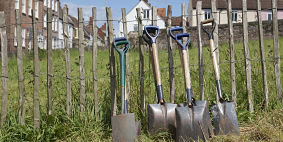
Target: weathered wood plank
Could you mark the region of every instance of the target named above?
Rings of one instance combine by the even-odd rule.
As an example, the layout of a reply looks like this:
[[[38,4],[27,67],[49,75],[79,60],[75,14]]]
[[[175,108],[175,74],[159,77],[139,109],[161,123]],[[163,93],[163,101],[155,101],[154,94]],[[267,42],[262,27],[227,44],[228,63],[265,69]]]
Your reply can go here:
[[[113,43],[114,38],[113,23],[111,8],[110,7],[106,7],[106,13],[108,29],[108,38],[109,52],[110,70],[110,81],[111,89],[110,87],[111,95],[111,115],[114,116],[116,115],[117,107],[116,89],[116,85],[115,70],[115,57]]]
[[[263,83],[263,89],[265,98],[265,102],[264,107],[267,108],[268,106],[269,99],[268,98],[268,87],[267,80],[266,63],[264,47],[263,30],[262,20],[261,5],[261,0],[257,0],[257,14],[258,22],[259,38],[259,44],[261,60],[262,73]]]
[[[232,9],[231,0],[227,0],[227,16],[228,20],[229,36],[230,34],[229,39],[230,55],[230,61],[231,59],[230,66],[230,75],[231,85],[232,99],[237,106],[237,101],[236,84],[236,80],[235,63],[235,55],[234,38],[233,24],[232,19]]]
[[[85,111],[85,97],[86,99],[85,90],[85,77],[84,60],[84,47],[85,49],[84,40],[84,30],[83,15],[82,8],[78,8],[78,13],[79,35],[79,59],[80,77],[80,107],[81,117]]]
[[[272,12],[273,18],[272,16],[273,22],[273,36],[274,56],[274,64],[275,74],[276,86],[276,90],[277,96],[279,100],[282,100],[282,89],[280,77],[280,52],[278,36],[278,15],[277,8],[278,0],[272,0]]]
[[[2,84],[1,95],[2,93],[1,100],[1,119],[0,126],[2,127],[4,124],[6,120],[7,115],[8,103],[8,61],[7,44],[6,28],[5,21],[5,13],[1,11],[0,14],[0,30],[1,48],[1,56],[2,62],[1,60],[2,70],[2,74],[1,78]]]
[[[169,70],[169,77],[170,93],[170,102],[173,103],[174,103],[175,99],[175,87],[174,70],[174,66],[173,51],[173,47],[172,38],[170,36],[169,31],[171,27],[172,19],[171,20],[172,16],[172,6],[170,5],[168,5],[167,18],[168,16],[167,23],[167,34],[168,50],[168,54]]]
[[[246,81],[246,86],[248,98],[249,110],[251,113],[254,112],[253,99],[252,88],[251,69],[251,65],[249,52],[248,39],[248,29],[247,12],[247,0],[243,0],[242,2],[243,6],[242,4],[243,10],[242,8],[243,18],[243,22],[242,20],[243,26],[243,43],[245,59],[245,63]]]
[[[68,9],[69,8],[65,7],[63,9],[63,27],[64,43],[65,57],[66,75],[66,107],[66,111],[68,116],[71,117],[72,107],[72,100],[71,83],[71,75],[70,58],[69,41],[68,21]]]
[[[16,36],[17,44],[17,57],[18,75],[18,86],[19,92],[18,109],[18,121],[20,125],[24,125],[25,123],[25,106],[24,108],[25,100],[25,92],[24,81],[23,66],[22,55],[23,57],[22,48],[22,36],[21,19],[21,13],[18,11],[20,10],[15,10],[16,16],[16,32],[17,32]]]
[[[202,15],[203,17],[202,12],[202,1],[198,1],[197,4],[197,23],[198,39],[198,57],[199,73],[199,86],[200,99],[203,100],[204,100],[204,78],[203,61],[203,51],[201,35],[201,25]]]
[[[98,95],[98,80],[97,63],[97,55],[98,51],[97,42],[97,31],[96,18],[97,16],[96,11],[96,7],[93,7],[92,10],[92,18],[93,16],[92,23],[93,23],[92,27],[93,35],[92,52],[92,59],[93,79],[94,98],[95,109],[95,113],[96,119],[99,119],[99,105],[98,100],[99,102]]]
[[[216,51],[217,61],[219,65],[219,52],[218,39],[219,41],[218,36],[218,22],[219,24],[218,13],[216,4],[216,0],[211,0],[211,4],[212,16],[214,18],[215,24],[215,29],[213,34],[214,44],[216,49],[215,53]]]
[[[34,79],[33,96],[33,119],[34,127],[38,129],[40,129],[40,109],[39,92],[39,61],[38,50],[37,31],[36,22],[35,12],[33,11],[32,27],[33,29],[33,61]]]
[[[53,105],[52,101],[53,95],[53,70],[52,63],[53,65],[52,56],[52,16],[53,18],[52,9],[50,8],[48,8],[47,13],[47,93],[48,105],[47,112],[48,110],[48,115],[52,115],[53,113],[52,107]]]

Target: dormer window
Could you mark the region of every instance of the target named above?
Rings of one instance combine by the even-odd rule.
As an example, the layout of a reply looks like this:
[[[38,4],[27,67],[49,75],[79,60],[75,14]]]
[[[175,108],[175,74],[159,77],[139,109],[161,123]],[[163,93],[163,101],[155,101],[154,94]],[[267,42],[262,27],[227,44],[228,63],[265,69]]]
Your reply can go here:
[[[144,9],[143,11],[144,17],[142,18],[146,19],[149,19],[149,11],[151,10],[147,9]]]
[[[25,14],[26,14],[26,0],[22,0],[22,13]]]
[[[232,21],[234,22],[238,22],[238,11],[237,10],[233,10],[232,13]]]
[[[32,1],[34,0],[29,0],[28,5],[28,15],[31,16],[32,16]]]
[[[210,19],[211,17],[211,10],[209,9],[204,9],[204,20]]]
[[[270,21],[272,20],[272,12],[270,11],[268,11],[267,16],[267,20]]]

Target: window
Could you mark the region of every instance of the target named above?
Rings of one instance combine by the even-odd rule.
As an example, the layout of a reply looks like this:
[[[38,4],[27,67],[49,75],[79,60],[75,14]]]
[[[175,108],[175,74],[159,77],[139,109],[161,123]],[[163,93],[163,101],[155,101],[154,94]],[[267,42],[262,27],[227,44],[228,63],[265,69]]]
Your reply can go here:
[[[58,7],[58,2],[55,0],[55,10],[57,13]]]
[[[53,16],[52,21],[52,30],[55,31],[55,25],[54,27],[55,23],[55,20]]]
[[[17,46],[17,29],[15,25],[15,29],[14,34],[15,35],[14,40],[14,46]]]
[[[44,6],[47,6],[47,1],[49,0],[44,0]]]
[[[138,24],[134,24],[134,31],[138,31]]]
[[[26,31],[25,29],[22,29],[22,47],[25,47],[25,43],[26,37],[25,39]]]
[[[143,13],[144,11],[143,15],[144,13],[144,19],[149,19],[149,9],[144,9]]]
[[[32,1],[34,0],[29,0],[28,5],[28,15],[31,16],[32,16]]]
[[[205,11],[204,9],[204,20],[212,18],[211,17],[211,10],[210,9],[206,9]]]
[[[39,4],[38,0],[36,1],[35,2],[35,17],[38,18],[39,18]]]
[[[26,0],[22,0],[22,13],[24,13],[25,15],[26,11]]]
[[[55,8],[55,0],[51,0],[52,2],[52,10],[56,9]]]
[[[54,27],[55,31],[59,31],[57,30],[58,26],[58,22],[57,18],[55,18]]]
[[[270,11],[268,11],[267,16],[267,20],[270,21],[272,20],[272,12]]]
[[[47,0],[48,2],[48,8],[51,8],[51,0]]]
[[[233,22],[237,22],[238,20],[238,11],[233,10],[232,13],[232,20]]]
[[[15,0],[15,9],[19,9],[19,0]]]
[[[44,18],[43,27],[46,28],[47,26],[47,16],[48,15],[44,14]]]

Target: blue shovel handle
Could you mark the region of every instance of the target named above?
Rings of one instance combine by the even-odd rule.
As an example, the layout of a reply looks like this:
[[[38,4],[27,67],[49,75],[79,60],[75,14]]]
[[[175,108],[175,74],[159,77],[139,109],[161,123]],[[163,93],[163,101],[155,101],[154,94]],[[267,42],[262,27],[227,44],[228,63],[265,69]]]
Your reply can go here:
[[[170,28],[169,32],[171,37],[175,40],[176,40],[176,34],[175,36],[173,32],[180,31],[182,32],[180,33],[184,33],[184,28],[182,27],[173,27],[171,28]]]
[[[160,32],[160,30],[157,26],[153,26],[149,25],[148,26],[144,26],[144,30],[146,35],[151,41],[149,42],[153,43],[156,43],[156,40]],[[149,34],[151,33],[155,34],[152,36]]]
[[[188,33],[181,33],[183,34],[178,34],[176,35],[176,39],[175,39],[180,46],[181,46],[182,50],[186,50],[189,48],[187,48],[190,42],[190,34]],[[182,43],[184,37],[187,37],[188,39],[184,45],[183,42]]]

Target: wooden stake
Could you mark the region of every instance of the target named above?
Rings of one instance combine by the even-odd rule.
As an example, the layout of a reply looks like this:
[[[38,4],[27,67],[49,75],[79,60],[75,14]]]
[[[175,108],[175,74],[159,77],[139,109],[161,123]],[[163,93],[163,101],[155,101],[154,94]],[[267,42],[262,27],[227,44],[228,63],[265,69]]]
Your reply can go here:
[[[244,0],[241,2],[243,3],[243,7],[242,11],[243,15],[243,38],[244,44],[243,42],[245,58],[245,63],[246,81],[246,85],[248,98],[249,110],[252,114],[254,111],[253,100],[251,76],[251,65],[249,52],[248,39],[248,30],[247,13],[247,2],[248,1]]]
[[[66,102],[66,111],[68,116],[71,117],[72,107],[72,100],[71,83],[71,76],[70,59],[69,43],[69,39],[68,22],[68,11],[67,7],[64,7],[63,12],[63,26],[64,44],[65,53],[66,75],[66,93],[67,97]]]
[[[17,35],[16,33],[17,47],[17,56],[18,74],[18,80],[19,92],[18,109],[18,121],[20,125],[24,125],[25,123],[25,110],[24,106],[25,102],[25,95],[24,78],[23,69],[22,52],[22,36],[21,19],[21,13],[18,11],[20,10],[15,10],[16,16],[16,29]]]
[[[83,17],[82,8],[78,8],[78,12],[79,26],[79,55],[80,53],[79,59],[80,75],[80,107],[81,117],[85,111],[85,81],[85,77],[84,60],[84,43],[83,45],[84,39],[84,28]]]
[[[99,118],[99,105],[98,100],[99,102],[98,95],[98,81],[97,64],[97,54],[98,50],[97,43],[97,33],[96,16],[97,16],[96,13],[96,7],[93,7],[92,10],[92,15],[93,19],[92,23],[93,23],[92,27],[93,33],[93,40],[92,47],[93,47],[92,51],[92,55],[93,65],[92,63],[93,69],[93,83],[94,95],[95,111],[95,115],[98,120]]]
[[[0,13],[0,32],[1,46],[1,50],[2,68],[2,74],[1,78],[2,84],[1,95],[2,93],[1,100],[1,120],[0,125],[2,128],[6,120],[7,115],[8,103],[8,62],[7,45],[6,27],[5,22],[5,14],[2,10]]]
[[[280,76],[280,52],[278,36],[278,16],[277,8],[278,0],[272,0],[272,12],[273,18],[272,16],[273,22],[273,36],[274,56],[274,64],[275,74],[276,86],[276,90],[277,96],[279,100],[282,100],[282,90]]]
[[[38,47],[36,22],[35,12],[33,11],[32,27],[33,29],[33,53],[34,59],[33,57],[34,80],[33,97],[33,115],[34,127],[38,129],[40,129],[40,109],[39,92],[39,64]]]
[[[192,24],[192,19],[193,15],[192,10],[193,12],[192,4],[192,0],[190,0],[188,6],[188,20],[187,20],[189,24],[190,27]]]
[[[216,52],[217,59],[218,65],[219,63],[219,55],[218,40],[218,14],[216,4],[216,0],[211,0],[211,5],[212,15],[214,19],[215,23],[215,29],[213,33],[214,44],[216,49],[215,53]]]
[[[172,16],[172,6],[170,5],[168,5],[167,18],[168,16],[167,25],[168,23],[167,28],[167,34],[168,50],[168,54],[169,70],[169,76],[170,92],[170,102],[173,103],[174,103],[175,99],[175,88],[174,71],[174,66],[173,51],[172,53],[173,47],[172,38],[170,36],[169,31],[171,27],[172,19],[171,20]]]
[[[110,7],[106,7],[106,12],[108,27],[108,38],[109,52],[110,70],[110,74],[111,96],[111,115],[114,116],[116,115],[117,106],[116,89],[115,66],[115,57],[113,43],[114,38],[113,23],[111,8]]]
[[[261,8],[261,0],[257,0],[257,14],[258,22],[259,38],[259,44],[261,60],[262,70],[263,86],[264,93],[265,97],[265,102],[264,107],[267,108],[268,106],[268,101],[269,103],[268,96],[268,88],[266,72],[266,66],[265,53],[264,48],[263,31],[262,19]]]
[[[199,83],[200,95],[200,99],[203,100],[204,100],[204,79],[203,62],[203,51],[202,46],[201,31],[202,29],[201,28],[202,12],[202,1],[198,1],[197,4],[197,23],[198,39],[198,46],[199,50],[198,55],[199,62],[198,60],[199,68]]]
[[[53,89],[53,85],[52,87],[53,82],[53,78],[52,55],[52,9],[50,8],[48,8],[47,13],[47,75],[47,84],[48,90],[47,88],[48,105],[48,115],[52,115],[53,111],[52,112],[52,107]]]
[[[230,34],[229,38],[230,54],[230,61],[231,59],[230,66],[230,73],[232,96],[232,100],[234,101],[235,105],[237,105],[237,101],[236,86],[236,80],[235,63],[235,55],[234,38],[233,28],[232,17],[232,11],[231,0],[227,0],[228,7],[227,8],[227,16],[228,20],[229,36]]]

